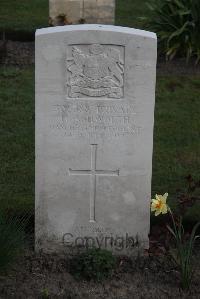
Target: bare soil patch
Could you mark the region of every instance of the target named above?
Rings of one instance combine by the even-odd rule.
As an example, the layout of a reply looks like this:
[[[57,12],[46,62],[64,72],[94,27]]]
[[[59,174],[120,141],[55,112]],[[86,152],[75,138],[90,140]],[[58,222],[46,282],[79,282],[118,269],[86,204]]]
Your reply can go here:
[[[6,41],[1,40],[0,43],[0,63],[4,65],[12,65],[23,66],[35,64],[34,63],[35,42],[23,42],[4,40]]]
[[[117,267],[114,272],[112,278],[101,282],[77,280],[70,274],[70,259],[63,256],[54,255],[36,254],[33,252],[28,252],[25,256],[21,257],[15,266],[9,272],[6,276],[0,276],[0,298],[23,298],[50,298],[81,299],[85,298],[90,299],[109,299],[158,298],[200,298],[200,256],[198,251],[196,254],[196,269],[190,292],[184,293],[179,287],[179,274],[165,255],[155,255],[137,258],[126,258],[122,257],[118,259]]]

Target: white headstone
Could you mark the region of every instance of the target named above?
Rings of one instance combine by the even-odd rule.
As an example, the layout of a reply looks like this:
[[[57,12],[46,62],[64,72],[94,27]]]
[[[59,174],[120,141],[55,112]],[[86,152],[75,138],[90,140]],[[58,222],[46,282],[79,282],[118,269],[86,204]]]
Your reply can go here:
[[[49,13],[52,25],[61,25],[62,21],[59,16],[65,15],[65,18],[62,20],[68,24],[79,24],[82,22],[86,23],[105,24],[114,24],[115,20],[115,0],[49,0]]]
[[[71,25],[37,30],[36,37],[36,249],[53,250],[57,251],[61,250],[67,245],[86,245],[90,243],[98,247],[127,252],[133,250],[132,246],[127,245],[127,240],[139,240],[139,245],[143,248],[148,248],[148,237],[150,222],[150,211],[153,134],[156,70],[156,53],[157,41],[154,33],[122,27],[95,25]]]

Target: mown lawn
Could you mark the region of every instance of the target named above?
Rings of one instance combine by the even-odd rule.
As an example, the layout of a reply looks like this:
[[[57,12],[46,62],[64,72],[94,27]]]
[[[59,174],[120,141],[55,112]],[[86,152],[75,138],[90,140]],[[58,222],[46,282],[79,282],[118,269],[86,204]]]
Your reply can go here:
[[[0,0],[0,31],[9,30],[13,31],[17,31],[34,32],[37,28],[48,27],[48,22],[49,10],[48,6],[49,0]]]
[[[153,175],[152,184],[152,194],[159,193],[169,192],[172,199],[176,192],[176,189],[185,187],[183,178],[190,173],[198,179],[200,166],[200,116],[200,77],[159,77],[157,83],[154,139]],[[23,210],[32,209],[34,205],[34,69],[31,67],[21,70],[11,67],[0,69],[0,158],[1,162],[0,185],[0,193],[1,205],[11,206],[15,210],[22,212]],[[200,206],[194,208],[190,217],[192,220],[199,218]]]
[[[150,14],[150,11],[147,5],[147,2],[151,2],[153,0],[116,0],[116,25],[131,27],[135,28],[144,29],[144,22],[141,18],[146,17]]]
[[[0,68],[0,152],[0,200],[1,207],[3,206],[10,207],[15,210],[18,209],[22,211],[33,208],[34,204],[34,122],[34,75],[33,68],[28,68],[22,71],[11,67]]]
[[[38,28],[47,27],[48,25],[49,9],[48,5],[49,1],[47,0],[0,0],[0,31],[8,30],[15,31],[34,32]],[[147,15],[149,11],[146,4],[147,0],[116,0],[116,25],[128,26],[138,28],[143,28],[143,21],[140,20],[139,17],[143,17]]]

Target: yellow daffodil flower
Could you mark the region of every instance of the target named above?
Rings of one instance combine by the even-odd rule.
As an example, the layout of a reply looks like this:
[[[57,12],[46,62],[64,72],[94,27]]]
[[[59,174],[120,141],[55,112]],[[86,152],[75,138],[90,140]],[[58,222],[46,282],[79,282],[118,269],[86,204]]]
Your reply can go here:
[[[151,206],[151,211],[154,212],[155,212],[155,216],[158,216],[160,214],[166,214],[168,211],[168,207],[166,203],[167,197],[168,197],[168,193],[163,194],[165,195],[157,195],[156,193],[155,199],[152,199]]]

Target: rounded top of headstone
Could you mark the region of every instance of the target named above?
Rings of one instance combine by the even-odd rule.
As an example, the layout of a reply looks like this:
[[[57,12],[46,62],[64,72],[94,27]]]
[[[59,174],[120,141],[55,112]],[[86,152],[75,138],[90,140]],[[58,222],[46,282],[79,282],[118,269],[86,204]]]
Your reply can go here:
[[[85,24],[81,25],[72,25],[60,26],[44,28],[36,30],[36,36],[54,33],[61,33],[73,31],[96,31],[115,32],[129,34],[146,37],[147,38],[157,39],[157,37],[155,33],[138,29],[131,28],[127,27],[108,25],[94,24]]]

